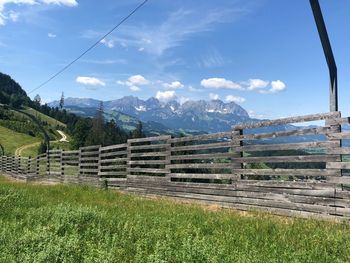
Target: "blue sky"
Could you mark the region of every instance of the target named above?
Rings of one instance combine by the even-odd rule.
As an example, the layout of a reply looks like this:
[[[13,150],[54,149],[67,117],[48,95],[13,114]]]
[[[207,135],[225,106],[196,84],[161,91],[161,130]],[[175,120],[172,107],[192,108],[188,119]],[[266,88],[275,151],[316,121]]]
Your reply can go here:
[[[105,100],[116,99],[129,94],[145,99],[154,96],[164,101],[175,98],[180,101],[219,98],[225,101],[235,101],[249,111],[253,117],[274,118],[328,111],[328,71],[308,0],[256,0],[176,1],[150,0],[147,4],[116,31],[67,71],[29,96],[33,97],[38,93],[46,102],[58,99],[63,90],[66,97],[87,97]],[[111,1],[107,0],[0,0],[0,71],[9,74],[19,82],[26,91],[32,90],[76,57],[103,35],[142,1],[132,0]],[[339,82],[339,103],[343,116],[350,114],[350,106],[346,99],[350,94],[350,35],[348,31],[350,24],[350,1],[344,0],[320,0],[338,66]]]

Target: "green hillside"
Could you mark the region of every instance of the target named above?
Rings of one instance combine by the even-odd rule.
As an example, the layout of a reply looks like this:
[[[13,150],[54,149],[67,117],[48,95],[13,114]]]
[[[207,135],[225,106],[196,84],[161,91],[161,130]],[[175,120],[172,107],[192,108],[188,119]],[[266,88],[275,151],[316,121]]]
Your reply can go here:
[[[27,145],[37,144],[36,147],[32,147],[25,152],[26,157],[27,156],[34,156],[37,154],[37,150],[39,145],[41,141],[41,139],[37,137],[35,137],[21,133],[16,132],[7,128],[0,126],[0,143],[4,148],[6,156],[7,155],[14,155],[16,150],[21,147]]]
[[[51,145],[55,148],[76,149],[83,146],[98,145],[106,146],[121,143],[125,143],[129,137],[143,135],[142,131],[132,132],[126,131],[118,123],[118,118],[106,118],[102,108],[98,110],[94,109],[93,117],[78,116],[68,111],[61,107],[50,107],[46,104],[42,105],[40,96],[36,95],[32,101],[20,85],[8,75],[4,74],[0,72],[0,126],[20,134],[33,137],[33,141],[51,141]],[[43,152],[45,147],[39,147],[38,143],[19,149],[14,147],[9,147],[12,133],[8,133],[6,138],[4,137],[0,143],[8,147],[6,152],[10,154],[21,154],[29,155],[34,152],[39,148]],[[67,137],[69,142],[61,142],[60,139]],[[62,96],[62,106],[64,99]],[[59,133],[63,132],[64,136]]]
[[[67,125],[55,119],[40,112],[34,109],[29,107],[25,107],[25,108],[23,111],[34,116],[39,120],[40,120],[49,124],[50,126],[55,127],[59,126],[65,128],[67,127]]]

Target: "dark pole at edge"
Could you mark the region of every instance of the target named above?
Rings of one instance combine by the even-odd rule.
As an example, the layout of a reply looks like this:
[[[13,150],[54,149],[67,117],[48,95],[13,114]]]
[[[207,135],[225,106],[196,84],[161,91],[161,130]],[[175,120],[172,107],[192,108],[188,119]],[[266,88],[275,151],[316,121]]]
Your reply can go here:
[[[318,0],[310,0],[310,3],[313,13],[316,24],[324,52],[328,66],[330,78],[330,111],[338,111],[338,97],[337,76],[337,68],[335,60],[333,54],[327,31],[324,21],[321,9]]]

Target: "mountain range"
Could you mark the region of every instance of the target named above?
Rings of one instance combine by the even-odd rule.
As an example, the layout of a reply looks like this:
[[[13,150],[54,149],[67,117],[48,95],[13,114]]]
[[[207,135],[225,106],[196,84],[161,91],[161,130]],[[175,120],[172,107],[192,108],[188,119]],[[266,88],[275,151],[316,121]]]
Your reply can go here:
[[[216,132],[229,131],[232,125],[243,122],[250,121],[255,121],[249,115],[245,109],[233,102],[225,103],[220,100],[216,100],[206,101],[202,100],[196,101],[188,101],[182,104],[174,100],[166,102],[162,102],[153,97],[146,100],[143,100],[133,96],[127,96],[120,99],[102,102],[106,119],[114,118],[120,126],[128,130],[134,129],[138,121],[142,121],[146,130],[150,130],[156,133],[161,133],[173,131],[188,133],[211,133]],[[102,101],[86,98],[66,98],[64,102],[64,106],[67,110],[82,116],[87,116],[91,117],[95,115],[96,110],[100,105]],[[59,105],[59,101],[53,101],[48,105],[55,108]]]
[[[190,101],[181,104],[174,100],[166,102],[162,102],[153,97],[146,100],[143,100],[133,96],[127,96],[120,99],[102,102],[106,120],[114,119],[118,125],[126,130],[133,130],[140,120],[143,124],[144,130],[148,136],[163,134],[198,134],[230,131],[233,125],[244,122],[249,122],[262,121],[257,119],[251,118],[244,108],[233,102],[225,103],[219,100],[204,101],[206,100]],[[89,98],[66,98],[64,102],[65,109],[81,116],[88,117],[93,117],[102,101]],[[254,133],[284,131],[299,129],[304,127],[287,124],[285,125],[272,126],[247,130],[246,133]],[[299,142],[313,140],[317,141],[325,139],[323,135],[314,135],[310,136],[282,137],[273,139],[276,142],[284,143]],[[58,107],[59,101],[54,101],[48,104],[52,107]],[[310,128],[317,126],[308,126]]]

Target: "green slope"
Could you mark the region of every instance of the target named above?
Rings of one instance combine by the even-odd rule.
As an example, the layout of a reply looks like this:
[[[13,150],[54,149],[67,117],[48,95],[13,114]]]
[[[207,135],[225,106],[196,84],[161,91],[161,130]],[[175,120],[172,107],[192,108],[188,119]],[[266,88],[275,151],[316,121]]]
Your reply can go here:
[[[39,120],[46,122],[52,127],[60,126],[64,128],[66,127],[66,124],[63,123],[53,118],[42,113],[37,111],[38,110],[32,109],[34,108],[24,107],[26,108],[22,111],[30,114],[35,117]]]
[[[5,154],[10,155],[14,155],[16,150],[22,146],[28,145],[36,143],[40,143],[41,139],[36,137],[34,137],[21,133],[16,132],[10,129],[0,126],[0,143],[4,147],[5,153]],[[38,147],[33,147],[27,151],[25,152],[26,156],[33,156],[37,154],[37,151]]]

